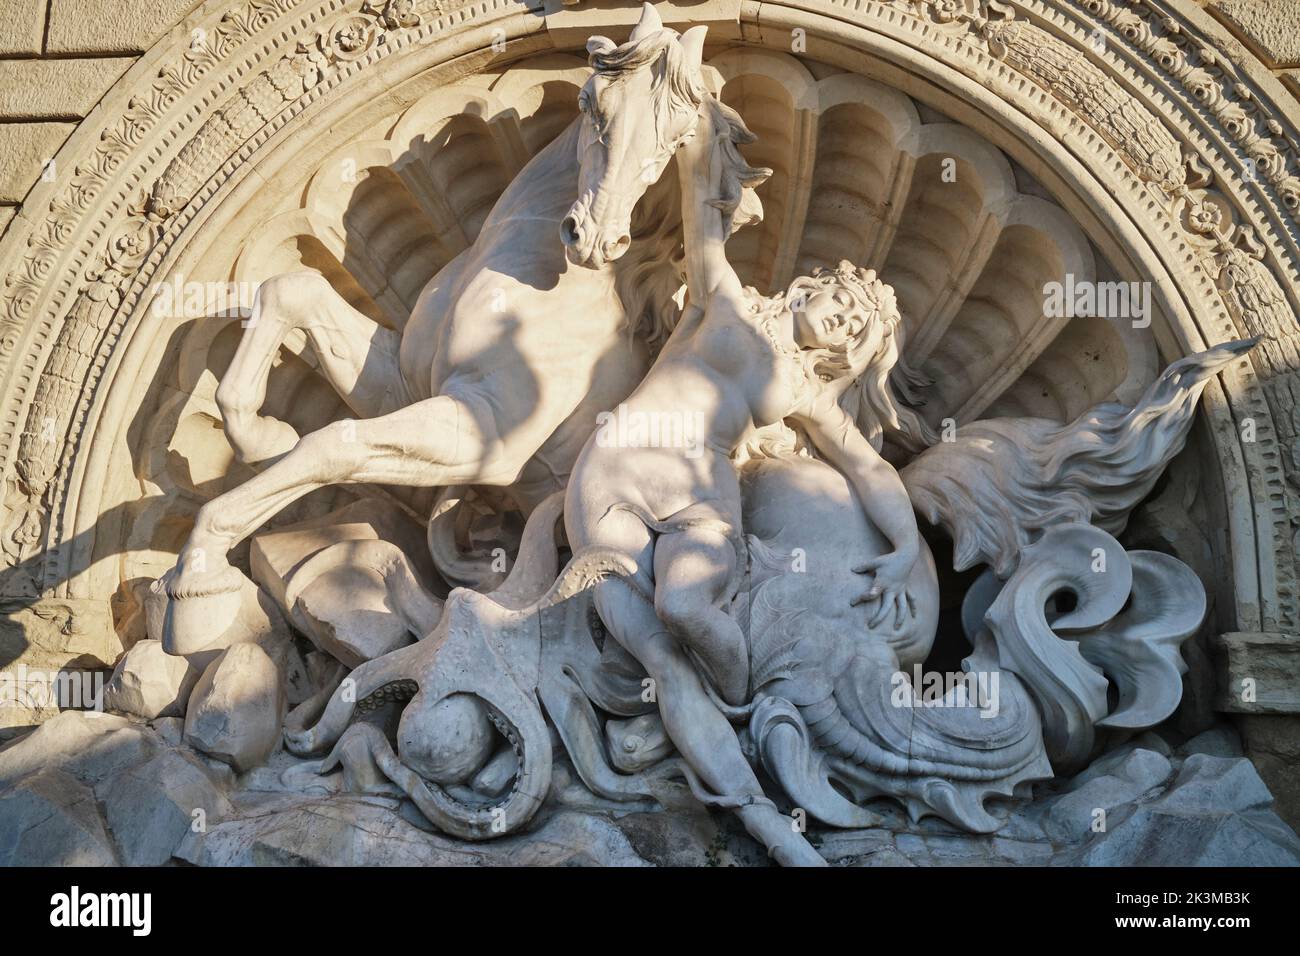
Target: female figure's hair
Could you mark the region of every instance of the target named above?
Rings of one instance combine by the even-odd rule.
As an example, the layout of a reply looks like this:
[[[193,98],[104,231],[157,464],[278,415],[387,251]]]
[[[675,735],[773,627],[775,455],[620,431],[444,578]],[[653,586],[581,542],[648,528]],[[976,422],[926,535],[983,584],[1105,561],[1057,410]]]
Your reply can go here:
[[[856,267],[847,260],[841,260],[835,269],[817,268],[811,277],[800,277],[792,282],[786,298],[797,289],[804,290],[822,285],[828,278],[840,290],[846,291],[865,320],[858,333],[839,350],[812,350],[816,356],[812,370],[824,381],[848,374],[857,378],[839,403],[855,420],[863,434],[878,452],[881,448],[885,431],[898,444],[913,452],[936,442],[937,437],[921,417],[904,402],[925,379],[903,359],[905,335],[897,299],[892,287],[878,278],[875,270]],[[870,332],[873,326],[881,330],[879,339],[873,351]]]
[[[885,435],[907,451],[917,451],[937,441],[937,436],[905,401],[925,380],[903,361],[904,334],[899,307],[892,287],[880,280],[874,270],[858,268],[843,259],[835,269],[819,268],[792,281],[786,292],[764,299],[763,310],[799,309],[813,293],[829,288],[849,293],[863,321],[856,335],[837,348],[803,349],[805,374],[824,383],[850,375],[855,378],[838,403],[854,419],[865,438],[880,452]],[[808,444],[784,426],[760,430],[759,441],[749,443],[744,456],[752,457],[799,453]],[[879,329],[879,337],[873,342],[872,329]]]

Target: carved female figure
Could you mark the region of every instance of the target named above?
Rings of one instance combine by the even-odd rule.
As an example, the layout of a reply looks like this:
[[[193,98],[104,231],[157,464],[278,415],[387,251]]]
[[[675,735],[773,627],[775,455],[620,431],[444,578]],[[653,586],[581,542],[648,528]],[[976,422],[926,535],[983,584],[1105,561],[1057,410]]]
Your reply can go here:
[[[645,668],[652,679],[664,726],[691,768],[719,804],[736,808],[747,829],[784,863],[818,863],[821,859],[764,796],[726,717],[749,698],[749,660],[745,633],[722,606],[732,597],[745,566],[740,490],[732,455],[761,429],[790,420],[827,460],[849,477],[868,516],[894,548],[857,570],[875,575],[870,587],[855,600],[880,602],[870,624],[899,631],[913,615],[908,588],[921,545],[911,505],[897,474],[839,404],[846,389],[856,386],[880,420],[870,430],[877,441],[884,424],[904,432],[920,428],[917,420],[895,406],[887,380],[900,355],[901,333],[892,292],[871,273],[845,264],[796,281],[785,295],[766,300],[742,285],[724,255],[724,243],[734,226],[757,213],[752,187],[768,174],[745,164],[735,146],[752,138],[737,113],[709,97],[694,136],[679,153],[689,307],[650,372],[620,410],[623,419],[647,424],[643,436],[663,431],[652,423],[694,416],[699,434],[677,447],[636,439],[611,442],[594,433],[579,457],[566,495],[566,527],[572,548],[611,548],[635,560],[639,572],[631,579],[609,579],[597,585],[595,603],[609,631]]]

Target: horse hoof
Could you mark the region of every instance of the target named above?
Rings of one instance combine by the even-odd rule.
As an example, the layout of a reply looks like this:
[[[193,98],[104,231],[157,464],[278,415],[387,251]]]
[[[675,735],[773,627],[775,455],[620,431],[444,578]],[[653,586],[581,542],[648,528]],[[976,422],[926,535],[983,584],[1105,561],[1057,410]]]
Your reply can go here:
[[[230,630],[238,617],[243,604],[246,579],[233,567],[227,565],[215,571],[178,573],[173,569],[153,584],[154,589],[162,592],[166,600],[162,638],[164,650],[171,655],[185,656],[222,647],[221,640]]]

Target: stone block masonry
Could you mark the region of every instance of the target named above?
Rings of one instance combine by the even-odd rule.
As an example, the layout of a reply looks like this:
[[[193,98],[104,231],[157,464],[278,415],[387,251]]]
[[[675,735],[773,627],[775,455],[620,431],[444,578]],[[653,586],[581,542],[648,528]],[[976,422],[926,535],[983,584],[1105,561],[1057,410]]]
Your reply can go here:
[[[77,125],[145,50],[199,4],[197,0],[4,0],[0,26],[0,238],[17,218],[24,199],[41,177],[59,176],[61,171],[49,163]]]

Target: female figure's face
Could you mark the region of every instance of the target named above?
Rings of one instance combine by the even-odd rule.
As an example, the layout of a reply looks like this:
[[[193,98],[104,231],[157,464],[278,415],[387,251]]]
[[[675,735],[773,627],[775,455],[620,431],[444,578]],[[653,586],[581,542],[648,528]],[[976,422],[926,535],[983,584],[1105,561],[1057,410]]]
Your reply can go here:
[[[802,349],[838,349],[862,333],[866,319],[851,294],[843,288],[831,283],[818,283],[811,289],[805,290],[800,300],[791,304],[794,338]]]

